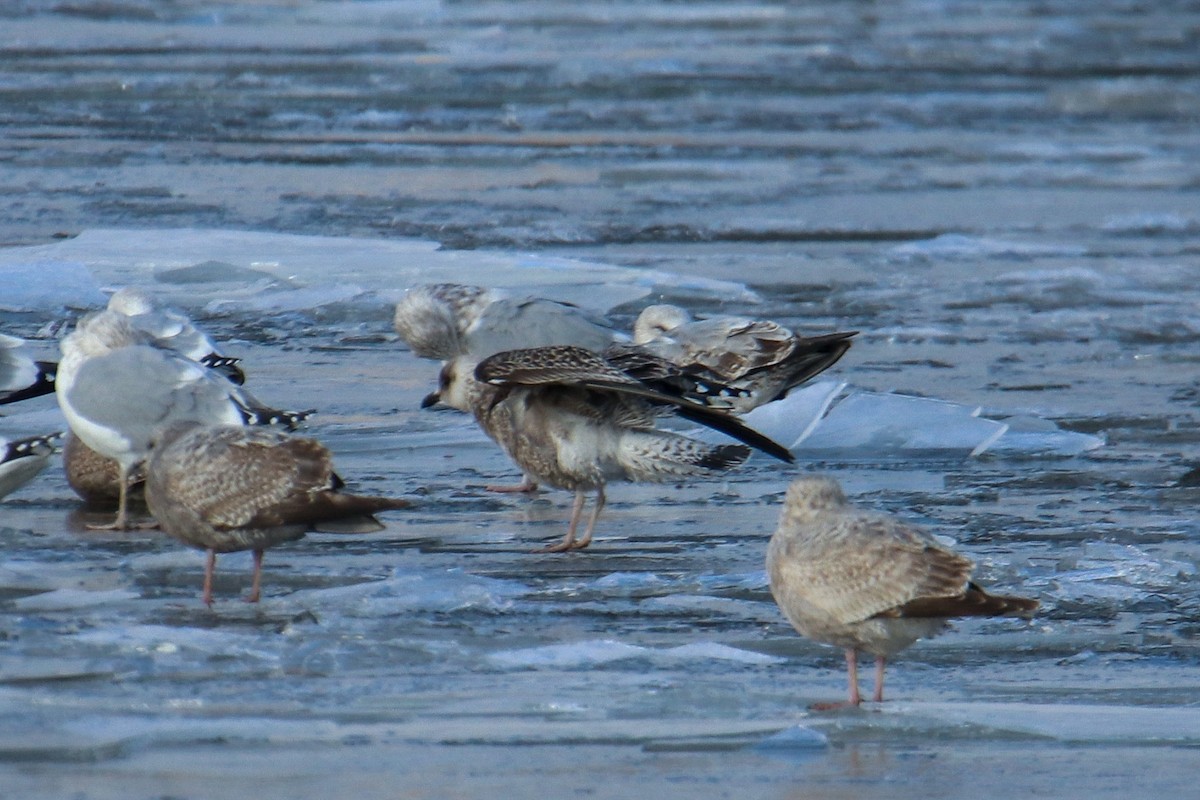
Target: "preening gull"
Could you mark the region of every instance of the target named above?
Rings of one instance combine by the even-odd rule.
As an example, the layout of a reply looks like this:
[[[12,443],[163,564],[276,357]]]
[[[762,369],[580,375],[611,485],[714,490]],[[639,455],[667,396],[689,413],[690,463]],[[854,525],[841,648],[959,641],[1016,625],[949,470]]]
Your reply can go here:
[[[730,407],[741,413],[785,396],[789,390],[807,381],[836,363],[850,347],[855,332],[842,332],[804,337],[773,321],[731,316],[719,316],[697,321],[683,307],[667,304],[658,304],[646,307],[634,322],[633,343],[688,370],[707,370],[716,378],[743,391],[730,401]]]
[[[29,353],[24,340],[10,335],[0,334],[0,405],[17,402],[22,400],[53,393],[57,366],[56,362],[35,360]]]
[[[403,499],[350,494],[340,491],[344,483],[333,471],[330,451],[314,439],[291,436],[277,429],[244,427],[240,425],[199,425],[187,422],[170,425],[155,442],[147,464],[146,499],[151,512],[166,533],[189,545],[207,551],[203,598],[206,605],[212,605],[212,581],[217,553],[253,550],[254,570],[249,602],[258,602],[264,549],[303,537],[314,525],[325,521],[368,516],[380,511],[410,507],[411,503]]]
[[[151,337],[158,346],[173,350],[181,355],[215,370],[239,386],[244,383],[245,375],[238,365],[242,359],[223,355],[210,337],[194,325],[190,318],[176,310],[156,306],[148,293],[139,287],[127,286],[119,289],[110,297],[107,306],[107,310],[127,316],[135,328]]]
[[[56,395],[72,431],[90,448],[117,461],[120,478],[118,511],[112,527],[126,528],[128,484],[133,469],[146,458],[152,438],[159,429],[175,422],[189,421],[207,424],[251,424],[274,420],[294,425],[309,413],[281,412],[267,408],[235,385],[209,369],[171,350],[158,346],[153,338],[137,329],[125,315],[104,311],[86,315],[62,342],[62,358],[59,365]]]
[[[514,296],[504,290],[459,284],[431,284],[412,287],[397,304],[393,319],[394,329],[417,357],[445,361],[466,355],[472,355],[477,362],[498,352],[551,345],[573,345],[599,351],[610,343],[627,338],[598,316],[569,303],[528,296]]]
[[[715,411],[687,396],[686,377],[668,369],[653,379],[640,380],[606,362],[599,354],[575,346],[551,346],[498,353],[474,366],[470,356],[450,361],[443,369],[439,396],[450,405],[473,413],[481,426],[529,476],[553,486],[575,491],[575,502],[565,538],[542,552],[557,552],[588,547],[606,498],[605,487],[609,481],[666,481],[694,475],[709,475],[744,462],[751,450],[742,444],[711,445],[653,427],[660,416],[667,410],[718,430],[787,462],[793,459],[788,451],[722,411]],[[595,503],[582,538],[575,537],[588,491],[596,492]],[[683,380],[684,388],[672,384]]]
[[[26,484],[42,471],[56,447],[56,441],[62,436],[61,432],[48,435],[44,435],[15,439],[6,439],[0,435],[0,498],[4,497]]]
[[[887,659],[917,640],[942,633],[951,618],[969,616],[1029,616],[1038,608],[1038,600],[989,594],[970,580],[974,562],[946,548],[927,532],[884,514],[863,510],[850,505],[836,480],[820,477],[795,478],[788,490],[778,526],[770,541],[766,561],[771,591],[781,611],[803,637],[845,649],[849,683],[848,704],[858,706],[857,653],[861,650],[876,656],[874,702],[882,702],[884,671]]]

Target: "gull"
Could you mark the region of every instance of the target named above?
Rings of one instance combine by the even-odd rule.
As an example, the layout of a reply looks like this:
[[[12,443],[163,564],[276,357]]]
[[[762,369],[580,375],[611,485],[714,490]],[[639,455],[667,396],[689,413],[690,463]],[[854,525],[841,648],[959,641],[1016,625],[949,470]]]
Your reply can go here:
[[[600,318],[572,304],[530,296],[514,296],[503,290],[470,285],[444,283],[414,286],[397,304],[393,319],[394,328],[417,357],[445,361],[471,354],[477,362],[498,352],[551,345],[574,345],[598,351],[613,342],[627,338]]]
[[[858,332],[842,332],[804,337],[773,321],[731,316],[719,316],[697,321],[683,307],[667,304],[658,304],[645,307],[634,323],[632,343],[685,369],[709,371],[715,378],[743,391],[729,401],[729,407],[741,413],[783,397],[791,390],[835,364],[851,346],[851,339]]]
[[[6,439],[0,435],[0,498],[4,497],[26,484],[42,471],[56,447],[56,441],[62,436],[61,432],[18,439]]]
[[[311,412],[282,412],[267,408],[237,386],[202,365],[156,343],[152,337],[138,329],[122,314],[102,310],[85,316],[61,343],[63,356],[58,366],[56,397],[73,433],[93,450],[118,462],[119,498],[116,520],[105,528],[126,529],[129,479],[135,467],[145,459],[156,430],[178,421],[191,421],[209,424],[259,424],[273,422],[294,426]]]
[[[202,602],[211,607],[216,553],[253,550],[253,580],[248,602],[259,601],[263,553],[267,547],[299,539],[320,522],[369,516],[383,510],[407,508],[412,504],[405,499],[358,495],[342,492],[343,483],[333,470],[330,451],[315,439],[294,437],[276,429],[184,422],[171,425],[156,438],[148,461],[145,489],[147,504],[165,532],[188,545],[207,551]],[[376,530],[383,528],[372,518]]]
[[[464,374],[478,362],[499,352],[550,345],[573,345],[597,351],[628,338],[599,317],[569,303],[531,296],[515,296],[504,290],[464,284],[441,283],[413,286],[398,303],[393,316],[393,327],[417,357],[446,362],[464,358],[461,366]],[[487,485],[487,491],[520,493],[536,491],[538,483],[527,474],[519,485]]]
[[[974,562],[944,546],[926,530],[906,524],[889,515],[859,509],[849,504],[838,482],[824,477],[795,478],[788,489],[778,526],[769,543],[766,562],[771,591],[780,609],[800,634],[815,641],[844,648],[848,674],[850,707],[861,704],[857,676],[857,655],[860,650],[876,656],[874,702],[882,702],[884,670],[888,658],[920,639],[937,635],[947,627],[950,618],[968,616],[1029,616],[1039,607],[1039,601],[1020,597],[991,595],[971,581]],[[818,704],[814,708],[834,708],[842,704]]]
[[[718,430],[787,462],[794,460],[788,451],[722,411],[714,411],[688,395],[687,377],[663,364],[660,373],[640,380],[613,366],[600,355],[579,347],[564,345],[500,352],[473,366],[469,356],[453,360],[443,368],[439,395],[451,406],[472,412],[481,426],[529,476],[550,485],[576,492],[568,529],[562,540],[540,552],[560,552],[588,547],[606,498],[605,487],[611,481],[667,481],[695,475],[710,475],[744,462],[752,451],[743,444],[712,445],[654,428],[659,417],[667,410]],[[581,539],[576,535],[588,491],[595,492],[595,503]]]
[[[246,377],[239,366],[240,359],[222,355],[209,337],[193,325],[185,315],[173,310],[156,308],[146,292],[136,287],[123,287],[110,296],[108,310],[128,317],[134,327],[152,339],[156,345],[173,350],[216,371],[240,386]],[[12,403],[54,392],[58,364],[52,361],[35,360],[27,353],[24,340],[0,333],[0,405]]]
[[[152,337],[157,346],[173,350],[186,357],[217,371],[235,384],[242,385],[245,379],[244,373],[238,365],[242,359],[223,355],[209,336],[195,326],[187,316],[173,309],[157,307],[147,292],[136,286],[127,286],[119,289],[110,297],[107,306],[108,310],[128,317],[136,329]]]
[[[15,336],[0,334],[0,405],[19,401],[52,393],[54,389],[55,373],[58,365],[54,362],[35,360],[27,351],[25,341]]]

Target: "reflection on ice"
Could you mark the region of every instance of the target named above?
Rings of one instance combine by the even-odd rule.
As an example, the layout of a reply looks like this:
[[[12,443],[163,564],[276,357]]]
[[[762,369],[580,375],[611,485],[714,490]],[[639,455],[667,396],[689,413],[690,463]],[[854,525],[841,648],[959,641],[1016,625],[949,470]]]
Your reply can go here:
[[[1051,245],[1028,242],[1006,241],[984,237],[977,237],[948,233],[926,240],[905,243],[891,248],[893,256],[904,258],[931,258],[972,259],[996,257],[1025,258],[1055,256],[1081,256],[1087,251],[1083,248],[1075,245]]]

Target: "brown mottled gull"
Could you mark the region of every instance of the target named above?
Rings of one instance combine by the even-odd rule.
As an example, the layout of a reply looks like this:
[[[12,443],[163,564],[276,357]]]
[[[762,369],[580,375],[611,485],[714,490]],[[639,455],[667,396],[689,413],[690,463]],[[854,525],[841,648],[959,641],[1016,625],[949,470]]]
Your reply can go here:
[[[656,304],[644,309],[634,323],[633,343],[685,369],[708,370],[715,378],[743,391],[730,399],[729,407],[741,413],[785,396],[793,388],[807,381],[836,363],[850,347],[855,331],[804,337],[773,321],[730,316],[719,316],[697,321],[683,308],[668,304]]]
[[[721,411],[713,411],[670,384],[679,375],[669,375],[670,380],[639,380],[611,365],[599,355],[579,347],[555,346],[505,352],[489,357],[473,368],[469,357],[451,361],[443,370],[441,396],[450,404],[472,412],[480,424],[525,472],[539,481],[576,492],[570,523],[562,541],[543,550],[547,553],[587,547],[606,499],[605,486],[610,481],[662,481],[718,472],[744,462],[751,450],[742,444],[711,445],[654,427],[659,417],[667,410],[718,430],[785,461],[793,460],[785,449]],[[588,491],[596,492],[596,501],[582,538],[575,537]]]
[[[225,425],[211,426],[186,423],[169,426],[155,443],[147,464],[146,503],[164,531],[188,545],[208,551],[202,600],[211,606],[216,553],[253,550],[254,570],[249,602],[258,602],[264,549],[300,538],[320,522],[367,516],[385,510],[410,507],[408,500],[343,493],[341,479],[334,473],[330,451],[314,439],[294,437],[275,429]]]
[[[862,510],[850,505],[836,480],[819,477],[804,477],[794,480],[788,490],[778,527],[770,541],[766,561],[771,590],[781,610],[800,634],[811,639],[845,649],[849,681],[849,705],[861,703],[857,678],[857,653],[861,650],[876,656],[874,702],[883,700],[883,677],[887,659],[917,640],[942,633],[951,618],[967,616],[1028,616],[1038,608],[1038,600],[988,594],[970,580],[974,562],[946,548],[926,531],[903,523],[889,515]]]
[[[396,305],[393,321],[394,328],[416,356],[448,362],[462,357],[472,367],[483,359],[498,352],[551,345],[574,345],[598,351],[612,343],[627,338],[600,317],[569,303],[529,296],[515,296],[504,290],[471,285],[442,283],[413,286]],[[528,475],[518,485],[488,485],[487,490],[501,492],[529,492],[537,489],[537,482]]]
[[[116,460],[103,456],[88,446],[69,430],[64,441],[62,458],[65,476],[68,484],[78,497],[90,506],[101,508],[116,508],[120,499],[120,469]],[[136,467],[129,480],[129,493],[140,497],[145,476]]]

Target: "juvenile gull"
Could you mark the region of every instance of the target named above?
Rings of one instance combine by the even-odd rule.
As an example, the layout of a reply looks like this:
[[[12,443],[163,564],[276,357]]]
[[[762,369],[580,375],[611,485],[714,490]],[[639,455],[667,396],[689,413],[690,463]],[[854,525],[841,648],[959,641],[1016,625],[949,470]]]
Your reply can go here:
[[[73,432],[91,449],[117,461],[120,481],[118,511],[111,528],[127,528],[127,500],[129,479],[134,468],[145,459],[156,430],[176,422],[189,421],[207,424],[252,424],[275,420],[291,425],[303,419],[309,412],[281,412],[264,407],[247,393],[209,369],[171,350],[158,346],[153,338],[135,328],[127,317],[107,310],[85,316],[63,341],[55,394]]]
[[[844,648],[849,680],[849,706],[861,704],[857,676],[857,652],[861,650],[876,656],[874,702],[883,700],[883,677],[887,659],[917,640],[942,633],[951,618],[967,616],[1029,616],[1038,608],[1038,600],[989,594],[970,580],[974,562],[946,548],[925,530],[905,524],[892,516],[859,509],[850,505],[836,480],[819,477],[795,478],[788,490],[778,526],[770,541],[766,561],[771,591],[781,610],[800,634],[815,641]],[[822,704],[816,707],[829,708],[839,704]]]
[[[783,397],[793,388],[807,381],[836,363],[850,347],[855,332],[842,332],[804,337],[773,321],[731,316],[719,316],[697,321],[683,308],[666,303],[646,307],[636,319],[633,332],[633,343],[686,369],[707,370],[718,379],[743,391],[729,401],[729,407],[740,413]]]
[[[115,507],[119,503],[121,486],[119,466],[116,460],[102,455],[87,446],[72,432],[68,431],[64,441],[62,456],[65,477],[70,488],[87,504],[94,507]],[[131,495],[141,495],[144,478],[140,469],[136,469],[130,476],[129,487]]]
[[[0,499],[26,484],[42,471],[56,447],[55,443],[63,434],[55,434],[15,439],[6,439],[0,435]]]
[[[54,389],[55,374],[57,367],[56,362],[35,360],[29,353],[24,340],[10,335],[0,334],[0,405],[11,403],[52,393]]]
[[[212,605],[212,581],[217,553],[252,550],[254,561],[252,588],[247,602],[259,601],[263,552],[267,547],[301,538],[316,524],[326,521],[367,516],[379,511],[409,507],[411,503],[403,499],[357,495],[341,492],[343,482],[333,471],[330,451],[314,439],[294,437],[276,429],[225,425],[212,426],[183,423],[167,427],[155,443],[147,464],[146,499],[151,512],[166,533],[189,545],[207,551],[203,596],[204,604]]]
[[[528,475],[547,484],[576,492],[571,518],[564,538],[542,552],[558,552],[588,547],[606,498],[605,487],[609,481],[662,481],[715,473],[744,462],[751,449],[741,444],[711,445],[653,427],[660,416],[668,410],[723,432],[787,462],[793,459],[785,449],[725,413],[713,410],[686,396],[686,389],[673,386],[679,374],[653,380],[639,380],[607,363],[599,354],[574,346],[554,346],[503,352],[483,360],[474,369],[469,356],[451,361],[443,369],[439,395],[447,404],[472,412],[481,426]],[[582,538],[575,538],[588,491],[594,491],[597,497]]]
[[[413,286],[397,304],[393,319],[394,328],[416,356],[446,362],[463,358],[460,366],[464,372],[485,358],[498,352],[552,345],[574,345],[597,351],[628,338],[599,317],[569,303],[529,296],[515,296],[504,290],[471,285],[442,283]],[[528,473],[519,485],[487,485],[489,492],[530,492],[537,489],[537,483]]]

